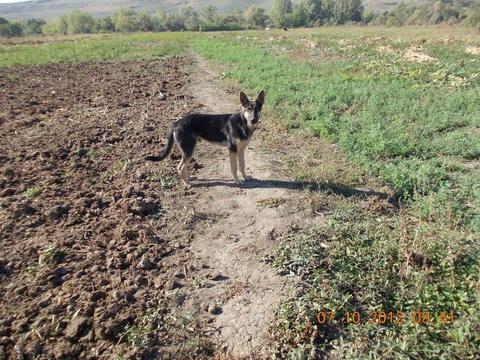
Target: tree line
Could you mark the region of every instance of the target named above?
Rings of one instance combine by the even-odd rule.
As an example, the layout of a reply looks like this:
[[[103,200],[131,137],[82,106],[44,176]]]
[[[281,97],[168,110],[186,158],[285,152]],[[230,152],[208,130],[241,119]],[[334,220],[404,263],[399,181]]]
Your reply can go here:
[[[401,3],[391,11],[372,17],[372,21],[374,24],[390,26],[421,25],[445,23],[452,24],[462,24],[476,27],[480,29],[480,0],[444,0],[442,1],[432,1],[428,3],[416,5]]]
[[[338,25],[352,23],[375,24],[393,26],[447,23],[461,23],[478,27],[480,23],[480,0],[453,0],[431,1],[422,5],[413,5],[402,2],[391,11],[380,14],[365,11],[361,0],[304,0],[294,3],[290,0],[274,0],[269,11],[256,6],[250,6],[245,12],[238,8],[227,14],[220,14],[215,6],[206,6],[198,11],[190,7],[184,7],[177,11],[168,13],[160,9],[153,15],[147,12],[138,12],[128,9],[120,9],[111,16],[96,18],[85,12],[76,10],[55,20],[47,22],[45,20],[32,18],[17,22],[0,17],[0,36],[10,37],[35,34],[61,34],[126,32],[198,31],[235,30],[270,27],[312,27],[326,25]]]

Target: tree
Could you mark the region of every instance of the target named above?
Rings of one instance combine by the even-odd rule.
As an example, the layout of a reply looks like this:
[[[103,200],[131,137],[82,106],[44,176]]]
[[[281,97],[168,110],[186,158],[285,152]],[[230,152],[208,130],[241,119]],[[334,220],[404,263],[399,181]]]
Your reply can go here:
[[[8,24],[8,20],[2,17],[0,17],[0,25]]]
[[[47,22],[43,27],[42,25],[42,33],[48,35],[53,34],[57,32],[56,22],[54,21],[49,21],[51,22]]]
[[[321,21],[327,18],[327,13],[324,8],[322,0],[303,0],[300,4],[303,10],[305,17],[305,21],[306,21],[305,25],[309,26],[320,25]]]
[[[232,14],[230,15],[233,20],[238,24],[242,24],[246,21],[245,20],[243,13],[241,9],[237,7],[237,8],[234,9]]]
[[[68,24],[68,19],[66,15],[62,16],[56,21],[56,32],[60,33],[67,34]]]
[[[153,20],[153,23],[154,31],[160,32],[158,31],[163,31],[167,28],[165,26],[167,19],[167,14],[163,9],[159,9],[156,13],[152,20]]]
[[[170,14],[169,14],[165,22],[165,29],[171,31],[180,31],[185,29],[185,24],[180,12],[175,12]]]
[[[466,15],[465,21],[464,21],[467,26],[479,26],[480,24],[480,3],[474,3],[467,12]]]
[[[357,22],[362,20],[362,16],[364,8],[362,4],[362,0],[325,0],[325,10],[327,10],[328,14],[327,16],[334,22],[338,24],[344,24],[350,21],[354,21]]]
[[[291,0],[274,0],[272,7],[270,11],[270,18],[273,24],[277,26],[283,27],[284,26],[288,26],[288,14],[292,13],[292,4]]]
[[[66,16],[67,32],[68,34],[87,33],[92,32],[93,26],[95,22],[94,18],[88,13],[76,10]]]
[[[102,33],[113,32],[114,30],[114,25],[111,17],[107,15],[107,17],[96,19],[92,29],[93,32],[98,33]]]
[[[369,10],[369,11],[363,14],[363,22],[367,24],[372,23],[373,23],[376,17],[375,12],[371,10]]]
[[[9,37],[17,37],[22,35],[23,31],[22,27],[19,23],[15,22],[8,22],[7,20],[7,22],[0,25],[0,36]]]
[[[48,34],[61,33],[66,34],[67,32],[67,18],[65,15],[56,20],[47,22],[43,27],[42,25],[42,33],[44,34]]]
[[[296,5],[295,5],[292,13],[287,15],[288,21],[287,21],[290,26],[295,27],[310,26],[314,23],[310,24],[310,23],[307,19],[307,15],[304,7],[302,4],[298,4]]]
[[[192,31],[197,31],[199,30],[200,22],[199,16],[197,12],[190,6],[188,7],[183,7],[180,12],[180,15],[183,21],[184,26],[185,30]]]
[[[145,12],[140,12],[137,16],[137,20],[138,30],[141,31],[150,31],[154,30],[154,26],[152,18],[148,13],[144,11]]]
[[[201,9],[201,15],[205,22],[208,23],[212,24],[218,21],[218,10],[215,6],[209,5],[211,6],[207,6]]]
[[[244,15],[245,20],[248,25],[255,27],[265,27],[267,19],[267,15],[265,13],[265,9],[254,6],[250,6],[246,11]]]
[[[116,31],[123,32],[133,32],[138,30],[137,18],[136,13],[132,10],[125,9],[121,9],[114,14],[113,19],[114,26]]]
[[[27,35],[34,34],[42,34],[42,27],[46,24],[45,20],[41,19],[29,18],[31,19],[27,19],[22,22],[23,33]]]

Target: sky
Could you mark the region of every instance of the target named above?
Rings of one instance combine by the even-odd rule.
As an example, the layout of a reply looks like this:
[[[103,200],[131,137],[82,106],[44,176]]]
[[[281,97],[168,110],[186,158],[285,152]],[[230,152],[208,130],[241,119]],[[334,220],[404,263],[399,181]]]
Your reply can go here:
[[[0,0],[0,3],[12,3],[17,2],[28,1],[26,0]]]

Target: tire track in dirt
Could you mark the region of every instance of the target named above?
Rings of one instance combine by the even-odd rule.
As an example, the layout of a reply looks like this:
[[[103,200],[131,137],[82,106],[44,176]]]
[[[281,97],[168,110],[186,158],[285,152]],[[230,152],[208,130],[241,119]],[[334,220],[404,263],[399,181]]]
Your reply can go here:
[[[264,261],[265,256],[269,255],[275,244],[276,234],[286,231],[291,224],[307,224],[310,219],[293,214],[288,208],[288,200],[301,192],[293,189],[294,184],[285,179],[276,171],[278,160],[260,149],[258,137],[254,137],[246,153],[246,163],[247,173],[255,178],[239,187],[232,183],[226,149],[202,142],[198,146],[196,155],[205,166],[198,174],[198,178],[193,181],[194,191],[200,190],[194,205],[197,212],[212,214],[219,220],[207,228],[197,229],[190,248],[197,263],[201,263],[206,271],[203,275],[211,280],[211,286],[197,288],[186,305],[193,308],[199,306],[215,315],[212,325],[215,329],[223,352],[235,358],[263,358],[268,356],[269,328],[274,320],[275,313],[288,287],[288,280],[276,274],[272,267]],[[191,86],[191,93],[203,107],[202,111],[213,113],[237,112],[240,105],[216,84],[216,75],[205,60],[196,55],[197,71]],[[276,204],[272,207],[262,206],[262,202]]]

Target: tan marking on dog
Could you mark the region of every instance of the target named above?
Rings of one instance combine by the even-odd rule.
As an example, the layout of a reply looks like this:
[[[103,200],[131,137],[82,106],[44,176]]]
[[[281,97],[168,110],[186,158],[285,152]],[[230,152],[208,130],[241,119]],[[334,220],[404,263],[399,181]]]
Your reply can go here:
[[[235,142],[235,144],[238,150],[243,149],[245,149],[248,145],[251,139],[252,138],[249,138],[245,140],[236,139]]]
[[[254,110],[246,109],[245,109],[243,113],[244,117],[247,121],[249,124],[254,118]]]
[[[192,158],[192,157],[185,158],[183,156],[177,168],[179,176],[180,176],[186,187],[190,187],[191,185],[189,181],[188,172],[188,166]]]
[[[253,179],[252,178],[252,177],[247,175],[245,171],[245,148],[243,148],[239,150],[238,155],[238,161],[240,172],[245,180]]]
[[[245,173],[245,151],[251,139],[252,138],[249,138],[245,140],[236,140],[235,144],[237,147],[238,154],[237,154],[239,169],[242,176],[245,180],[248,180],[252,178]]]
[[[237,172],[237,153],[230,151],[229,153],[229,157],[230,161],[231,171],[234,181],[236,184],[240,184],[240,180],[238,179]]]

